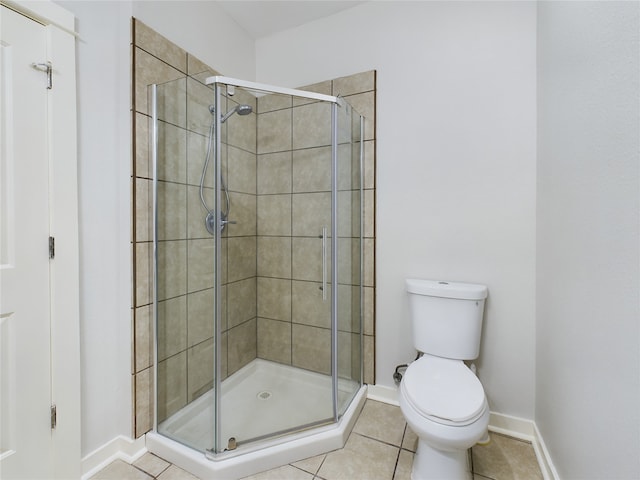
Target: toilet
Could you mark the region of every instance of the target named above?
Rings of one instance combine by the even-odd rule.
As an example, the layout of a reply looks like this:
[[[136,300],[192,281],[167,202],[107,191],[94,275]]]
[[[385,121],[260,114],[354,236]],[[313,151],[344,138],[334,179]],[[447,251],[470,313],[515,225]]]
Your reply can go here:
[[[478,442],[486,440],[488,435],[489,409],[482,385],[476,375],[463,361],[478,358],[485,298],[487,297],[487,287],[482,285],[415,279],[406,279],[405,284],[408,293],[414,346],[423,355],[408,366],[400,384],[399,401],[401,410],[409,426],[419,438],[411,475],[412,480],[466,480],[471,478],[468,457],[468,449]]]

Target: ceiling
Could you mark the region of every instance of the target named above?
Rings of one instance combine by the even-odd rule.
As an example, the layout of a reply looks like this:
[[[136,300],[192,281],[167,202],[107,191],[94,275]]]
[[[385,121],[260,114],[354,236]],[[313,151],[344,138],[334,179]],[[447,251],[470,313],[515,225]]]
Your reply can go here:
[[[364,1],[327,0],[315,1],[317,0],[277,1],[267,0],[259,1],[228,0],[217,2],[221,8],[237,22],[252,38],[256,39],[298,26],[314,20],[329,16],[362,3]]]

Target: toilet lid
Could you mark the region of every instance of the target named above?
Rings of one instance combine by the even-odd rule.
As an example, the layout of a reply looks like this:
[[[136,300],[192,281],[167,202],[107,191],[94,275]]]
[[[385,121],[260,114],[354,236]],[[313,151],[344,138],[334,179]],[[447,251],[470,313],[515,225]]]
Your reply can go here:
[[[463,423],[475,420],[483,411],[485,407],[485,397],[482,385],[474,373],[461,361],[425,355],[411,364],[406,371],[403,380],[405,396],[415,409],[423,415],[436,419],[442,419],[448,422]]]

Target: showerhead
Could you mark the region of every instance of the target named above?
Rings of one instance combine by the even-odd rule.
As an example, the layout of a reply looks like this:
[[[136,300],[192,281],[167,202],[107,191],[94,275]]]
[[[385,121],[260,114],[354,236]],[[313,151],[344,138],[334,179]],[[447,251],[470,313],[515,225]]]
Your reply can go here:
[[[244,104],[240,104],[225,114],[221,119],[221,123],[223,123],[235,113],[237,113],[240,115],[246,115],[251,113],[253,108],[249,105]]]
[[[243,104],[236,106],[236,110],[239,115],[246,115],[252,112],[252,107],[249,105]]]

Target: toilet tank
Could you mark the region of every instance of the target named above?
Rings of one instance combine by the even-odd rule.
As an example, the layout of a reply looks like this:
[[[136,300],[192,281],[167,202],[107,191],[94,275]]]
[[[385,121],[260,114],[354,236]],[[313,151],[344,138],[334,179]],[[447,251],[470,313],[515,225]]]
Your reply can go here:
[[[462,360],[470,360],[478,358],[485,299],[487,295],[487,287],[483,285],[416,279],[406,279],[405,283],[409,298],[410,313],[413,332],[413,342],[416,349],[421,352],[447,358]]]

